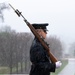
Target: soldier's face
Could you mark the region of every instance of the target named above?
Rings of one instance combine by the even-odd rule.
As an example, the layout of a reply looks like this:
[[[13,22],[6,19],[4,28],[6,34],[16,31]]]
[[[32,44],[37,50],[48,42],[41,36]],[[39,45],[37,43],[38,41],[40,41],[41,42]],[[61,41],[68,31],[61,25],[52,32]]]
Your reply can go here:
[[[41,31],[41,35],[45,40],[47,32],[43,30]]]
[[[37,33],[45,39],[46,37],[47,32],[42,29],[37,29],[37,31],[36,29]]]

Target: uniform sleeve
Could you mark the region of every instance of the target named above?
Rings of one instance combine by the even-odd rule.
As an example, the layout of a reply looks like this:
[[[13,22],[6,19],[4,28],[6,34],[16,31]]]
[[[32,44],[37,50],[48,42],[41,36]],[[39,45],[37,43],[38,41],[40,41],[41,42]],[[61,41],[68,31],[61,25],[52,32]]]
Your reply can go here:
[[[45,60],[46,56],[45,58],[46,54],[45,56],[45,52],[43,48],[43,47],[37,45],[36,47],[32,48],[32,50],[30,55],[31,59],[30,57],[32,63],[36,65],[38,68],[40,70],[52,72],[55,72],[55,69],[56,67],[54,63],[50,63],[50,62]]]

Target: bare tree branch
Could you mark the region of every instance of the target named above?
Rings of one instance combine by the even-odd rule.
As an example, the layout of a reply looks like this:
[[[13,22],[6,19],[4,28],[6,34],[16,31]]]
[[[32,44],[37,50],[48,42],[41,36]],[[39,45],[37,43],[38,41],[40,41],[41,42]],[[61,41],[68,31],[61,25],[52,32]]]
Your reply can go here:
[[[0,17],[3,23],[4,21],[4,17],[3,12],[5,9],[9,9],[9,6],[5,3],[0,3]]]

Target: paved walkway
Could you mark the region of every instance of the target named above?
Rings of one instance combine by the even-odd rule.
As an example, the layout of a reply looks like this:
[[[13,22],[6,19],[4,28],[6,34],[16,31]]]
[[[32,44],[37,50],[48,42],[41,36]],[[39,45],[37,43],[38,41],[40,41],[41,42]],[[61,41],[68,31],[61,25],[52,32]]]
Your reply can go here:
[[[58,75],[75,75],[75,59],[69,59],[69,63],[68,64]]]

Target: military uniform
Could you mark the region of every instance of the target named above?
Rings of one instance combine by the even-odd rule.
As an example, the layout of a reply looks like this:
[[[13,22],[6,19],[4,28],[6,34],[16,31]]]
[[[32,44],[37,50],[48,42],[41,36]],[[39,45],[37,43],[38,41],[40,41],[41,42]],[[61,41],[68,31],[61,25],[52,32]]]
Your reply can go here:
[[[30,75],[50,75],[50,72],[55,72],[56,65],[54,64],[56,63],[51,63],[51,62],[46,51],[39,41],[37,40],[39,39],[35,38],[34,39],[31,46],[30,51],[30,60],[32,64],[31,66]],[[46,28],[46,27],[45,25],[45,30]],[[44,24],[46,25],[48,24]]]
[[[37,39],[35,38],[32,44],[30,51],[30,59],[32,63],[30,73],[30,75],[50,75],[50,72],[55,72],[55,67],[56,69],[55,63],[50,63],[50,60],[49,59],[46,51]]]

